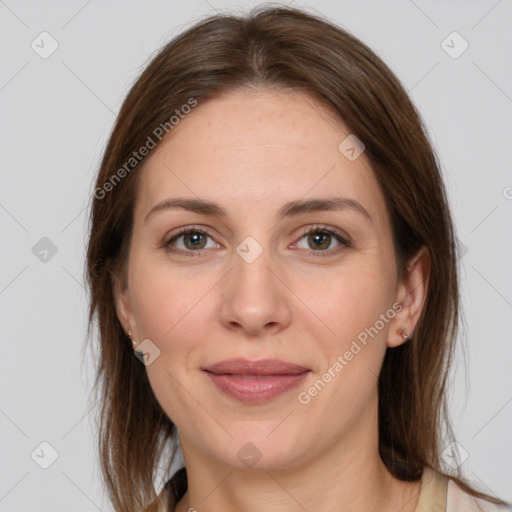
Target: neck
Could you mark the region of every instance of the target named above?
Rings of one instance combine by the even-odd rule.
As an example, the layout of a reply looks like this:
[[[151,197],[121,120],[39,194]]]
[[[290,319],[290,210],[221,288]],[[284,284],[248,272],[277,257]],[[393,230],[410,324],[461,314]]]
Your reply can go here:
[[[337,445],[300,463],[293,461],[285,468],[236,468],[209,457],[180,435],[181,444],[188,475],[188,491],[176,507],[175,512],[197,511],[206,512],[225,512],[238,511],[265,512],[272,509],[282,512],[320,510],[325,511],[378,512],[414,512],[422,482],[404,482],[392,477],[378,455],[378,434],[377,411],[376,407],[370,418],[362,418],[343,438]]]

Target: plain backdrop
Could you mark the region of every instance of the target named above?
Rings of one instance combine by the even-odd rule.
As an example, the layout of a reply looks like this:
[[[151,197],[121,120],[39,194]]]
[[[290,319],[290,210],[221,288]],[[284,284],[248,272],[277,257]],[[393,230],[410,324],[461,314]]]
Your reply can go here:
[[[0,0],[1,65],[0,70],[0,154],[1,164],[0,209],[1,230],[0,301],[2,345],[0,376],[0,508],[3,512],[112,510],[101,487],[89,395],[94,368],[90,351],[82,351],[86,326],[87,298],[83,284],[88,205],[100,156],[123,98],[134,80],[157,49],[172,37],[206,15],[227,10],[235,13],[249,10],[254,2],[214,0],[164,1],[30,1]],[[464,476],[486,491],[512,500],[512,341],[510,322],[512,315],[512,65],[512,0],[448,1],[403,0],[389,1],[292,1],[293,5],[323,14],[367,43],[398,75],[425,120],[433,144],[440,157],[463,255],[460,261],[467,356],[459,352],[451,386],[451,410]]]

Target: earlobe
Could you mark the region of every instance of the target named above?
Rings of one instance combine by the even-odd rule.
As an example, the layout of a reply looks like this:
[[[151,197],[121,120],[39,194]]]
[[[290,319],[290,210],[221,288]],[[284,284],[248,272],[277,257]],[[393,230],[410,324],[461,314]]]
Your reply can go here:
[[[398,334],[401,336],[404,343],[408,341],[409,339],[409,334],[406,333],[405,328],[402,327],[398,329]]]
[[[395,317],[389,333],[387,347],[395,347],[407,342],[412,338],[423,309],[428,291],[430,271],[430,255],[427,248],[423,246],[410,261],[407,266],[407,269],[399,285],[397,296],[398,301],[402,306],[400,311]]]
[[[393,325],[390,329],[388,337],[387,346],[393,348],[408,342],[411,340],[412,336],[406,328],[401,324],[405,324],[399,318],[395,317]],[[403,304],[399,304],[402,306],[403,310]],[[396,326],[399,325],[399,327]]]

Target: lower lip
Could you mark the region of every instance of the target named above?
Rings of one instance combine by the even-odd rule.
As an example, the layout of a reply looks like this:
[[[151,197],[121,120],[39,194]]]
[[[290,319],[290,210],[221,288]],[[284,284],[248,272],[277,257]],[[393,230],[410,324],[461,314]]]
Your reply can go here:
[[[246,403],[259,403],[267,401],[295,387],[305,378],[309,371],[305,371],[304,373],[293,375],[250,376],[243,378],[239,375],[217,374],[206,372],[209,377],[220,390],[231,397]]]

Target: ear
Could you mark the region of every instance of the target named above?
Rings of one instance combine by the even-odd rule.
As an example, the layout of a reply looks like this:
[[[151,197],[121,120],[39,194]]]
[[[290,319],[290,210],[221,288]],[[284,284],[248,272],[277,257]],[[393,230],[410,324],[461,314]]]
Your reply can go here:
[[[121,285],[117,280],[113,287],[113,292],[117,316],[126,334],[130,329],[132,332],[132,337],[136,338],[135,327],[135,321],[129,296],[128,285]]]
[[[403,277],[400,281],[398,286],[396,300],[403,306],[392,320],[387,345],[389,347],[395,347],[404,343],[403,335],[399,332],[401,328],[408,338],[412,336],[422,312],[428,291],[430,272],[430,253],[424,245],[408,263]]]

